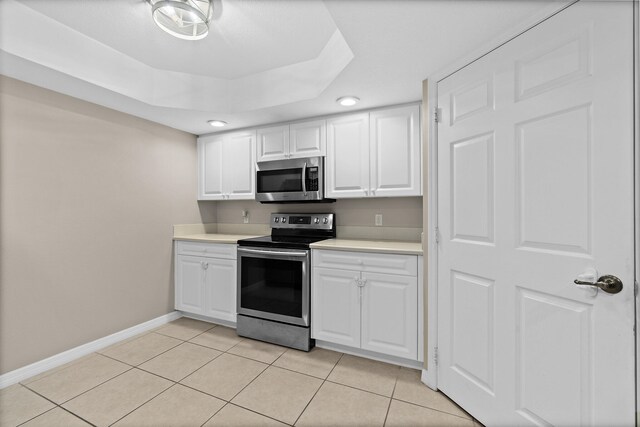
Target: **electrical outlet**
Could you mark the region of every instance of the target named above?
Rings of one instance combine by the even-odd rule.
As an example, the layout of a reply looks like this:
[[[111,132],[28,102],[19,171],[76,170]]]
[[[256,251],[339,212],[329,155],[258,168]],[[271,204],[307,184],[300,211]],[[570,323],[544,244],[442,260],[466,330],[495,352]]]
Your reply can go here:
[[[242,210],[242,215],[244,225],[249,223],[249,214],[247,210]]]
[[[378,226],[382,226],[383,222],[383,218],[382,214],[376,214],[375,217],[375,225]]]
[[[243,218],[243,222],[244,224],[248,224],[249,222],[249,217],[247,216]]]

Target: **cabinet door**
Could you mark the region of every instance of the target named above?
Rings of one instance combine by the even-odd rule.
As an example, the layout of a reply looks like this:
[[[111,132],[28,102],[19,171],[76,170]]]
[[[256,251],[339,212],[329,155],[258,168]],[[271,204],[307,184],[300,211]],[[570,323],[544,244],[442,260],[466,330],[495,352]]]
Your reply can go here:
[[[325,156],[326,136],[326,124],[325,120],[314,121],[290,124],[290,129],[289,158],[295,158],[321,156]]]
[[[203,264],[208,258],[204,258],[191,256],[176,256],[176,262],[175,291],[175,309],[196,314],[204,314],[203,297],[204,271]]]
[[[282,126],[274,126],[266,128],[257,129],[257,151],[256,158],[258,162],[270,160],[279,160],[288,158],[289,148],[289,125]]]
[[[346,198],[365,197],[369,195],[369,113],[361,113],[335,118],[327,121],[327,147],[326,170],[326,182],[327,198]]]
[[[421,160],[419,118],[419,106],[415,105],[378,111],[370,113],[371,185],[371,195],[380,197],[399,196],[416,196],[421,194]]]
[[[354,347],[360,347],[360,303],[359,290],[356,281],[359,277],[359,272],[318,268],[313,268],[311,326],[312,338]]]
[[[198,149],[198,200],[221,200],[224,198],[223,187],[223,136],[217,136],[215,137],[205,137],[199,138],[197,143]]]
[[[364,283],[362,295],[362,335],[361,348],[400,357],[417,360],[417,277],[401,276],[373,273],[362,273],[362,279]]]
[[[232,322],[236,322],[236,297],[237,293],[236,282],[236,276],[237,272],[235,260],[211,258],[206,261],[206,266],[204,276],[204,296],[205,300],[204,307],[204,315],[214,318],[220,319]]]
[[[225,197],[227,199],[255,199],[255,162],[254,158],[255,142],[255,131],[230,133],[225,137],[224,150],[223,148],[224,163],[223,168],[224,172],[223,176]]]

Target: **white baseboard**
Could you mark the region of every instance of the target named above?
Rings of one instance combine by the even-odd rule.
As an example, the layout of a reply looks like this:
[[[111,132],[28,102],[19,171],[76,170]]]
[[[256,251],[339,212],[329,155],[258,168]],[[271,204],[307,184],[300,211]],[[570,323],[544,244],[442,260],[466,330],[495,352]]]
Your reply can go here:
[[[23,367],[6,373],[0,376],[0,389],[4,388],[46,371],[62,365],[123,340],[152,329],[182,317],[181,313],[176,311],[167,314],[93,341],[76,347]]]

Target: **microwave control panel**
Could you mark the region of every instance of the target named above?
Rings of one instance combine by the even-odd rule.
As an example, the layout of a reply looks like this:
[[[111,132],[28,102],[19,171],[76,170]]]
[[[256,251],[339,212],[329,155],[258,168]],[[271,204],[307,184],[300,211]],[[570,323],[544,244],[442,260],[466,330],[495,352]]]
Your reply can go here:
[[[307,169],[306,186],[306,190],[309,191],[317,191],[319,190],[318,167],[310,167]]]

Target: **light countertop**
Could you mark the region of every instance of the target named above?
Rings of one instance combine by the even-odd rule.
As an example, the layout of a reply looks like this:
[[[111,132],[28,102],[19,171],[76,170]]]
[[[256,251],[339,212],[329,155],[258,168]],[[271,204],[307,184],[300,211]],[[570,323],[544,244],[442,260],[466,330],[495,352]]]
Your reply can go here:
[[[419,242],[386,241],[380,240],[376,241],[370,240],[329,239],[310,244],[311,249],[321,249],[351,251],[371,252],[414,255],[423,255],[422,244]]]
[[[324,249],[350,251],[373,252],[399,254],[422,255],[423,252],[421,243],[416,242],[377,240],[328,239],[309,245],[313,249]],[[192,234],[181,236],[175,236],[172,240],[183,241],[236,244],[238,240],[256,237],[261,237],[257,235],[229,234],[206,233],[208,234]]]
[[[181,241],[193,241],[197,242],[218,243],[223,243],[236,244],[238,240],[256,237],[260,237],[257,235],[231,234],[226,234],[208,233],[206,234],[193,234],[181,236],[175,236],[172,240]]]

